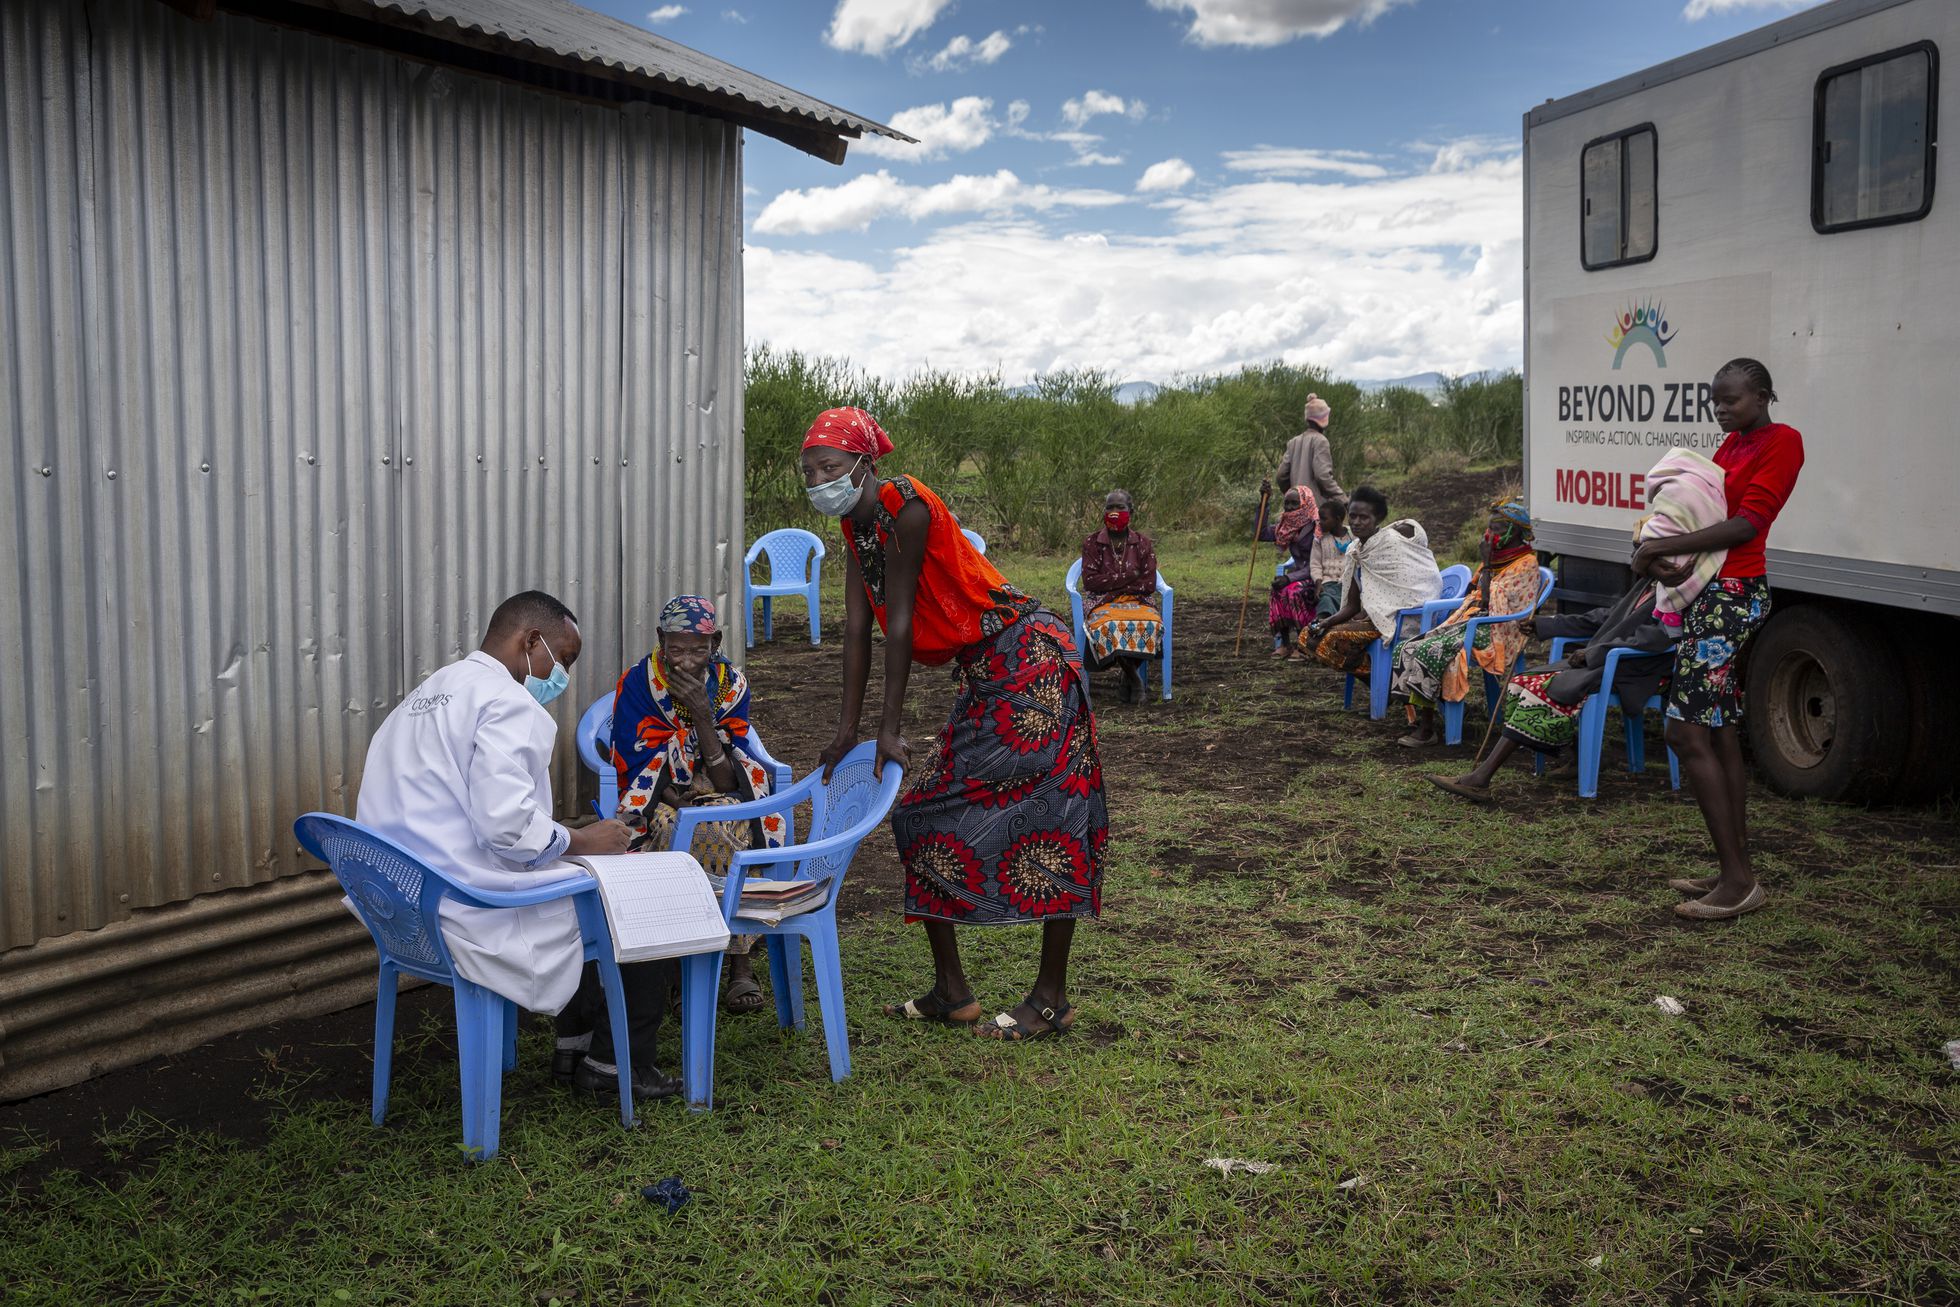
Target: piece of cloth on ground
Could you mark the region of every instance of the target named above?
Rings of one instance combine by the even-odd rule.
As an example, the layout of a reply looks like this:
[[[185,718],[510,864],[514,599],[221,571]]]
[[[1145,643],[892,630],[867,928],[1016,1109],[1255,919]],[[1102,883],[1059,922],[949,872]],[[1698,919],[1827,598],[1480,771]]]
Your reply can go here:
[[[1041,609],[960,652],[955,703],[924,774],[900,800],[891,821],[905,876],[906,920],[937,920],[970,925],[1031,923],[1099,915],[1108,819],[1093,716],[1067,625]]]

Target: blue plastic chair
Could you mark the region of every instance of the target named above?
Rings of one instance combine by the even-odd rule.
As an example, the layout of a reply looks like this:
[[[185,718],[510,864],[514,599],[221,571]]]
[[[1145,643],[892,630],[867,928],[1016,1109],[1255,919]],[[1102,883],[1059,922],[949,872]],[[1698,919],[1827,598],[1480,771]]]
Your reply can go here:
[[[1657,693],[1647,699],[1638,718],[1629,717],[1617,695],[1611,691],[1622,658],[1655,656],[1624,648],[1608,651],[1600,688],[1586,700],[1581,709],[1576,740],[1579,762],[1577,791],[1580,797],[1597,798],[1608,712],[1617,706],[1623,717],[1628,773],[1639,775],[1645,768],[1645,715],[1649,711],[1665,714],[1664,697]],[[1560,661],[1571,646],[1586,643],[1582,638],[1566,637],[1552,641],[1551,662]],[[1667,751],[1670,785],[1677,792],[1680,788],[1679,762],[1670,746]],[[1541,775],[1545,769],[1545,754],[1535,756],[1534,772]]]
[[[987,542],[979,533],[970,529],[961,528],[963,535],[979,554],[984,556],[987,552]]]
[[[497,1156],[500,1134],[502,1073],[515,1065],[517,1009],[513,1002],[456,974],[437,913],[443,899],[483,908],[517,908],[570,897],[578,914],[586,961],[597,962],[614,1034],[623,1126],[634,1125],[627,1018],[618,965],[595,880],[583,871],[516,892],[483,891],[466,886],[379,833],[333,814],[314,812],[297,819],[293,829],[302,847],[329,866],[375,943],[381,958],[376,1001],[372,1122],[379,1127],[385,1119],[392,1068],[392,1047],[398,975],[407,974],[452,987],[457,1017],[464,1146],[474,1161],[487,1161]]]
[[[611,760],[611,743],[614,694],[610,693],[594,701],[583,714],[578,725],[575,744],[582,763],[598,777],[599,794],[594,806],[601,818],[612,818],[618,809],[618,777]],[[749,735],[751,752],[758,762],[771,773],[773,789],[780,790],[788,787],[792,778],[791,767],[772,758],[752,722]]]
[[[826,551],[822,539],[810,532],[798,529],[782,529],[765,534],[752,545],[745,557],[744,588],[744,616],[747,648],[755,645],[754,604],[759,599],[762,603],[764,640],[773,640],[773,598],[778,597],[802,597],[807,603],[812,644],[820,644],[821,626],[820,593],[821,568]],[[752,579],[755,562],[766,554],[770,567],[770,581],[759,585]]]
[[[1385,639],[1379,638],[1368,645],[1367,654],[1370,667],[1369,690],[1369,715],[1372,720],[1381,720],[1387,716],[1393,652],[1401,640],[1404,618],[1413,617],[1418,620],[1418,634],[1425,634],[1459,606],[1472,577],[1471,569],[1459,563],[1441,571],[1442,588],[1437,599],[1397,611],[1394,620],[1395,629]],[[1349,672],[1344,684],[1344,708],[1352,709],[1356,677]]]
[[[723,891],[723,908],[731,933],[759,935],[767,942],[771,981],[781,1027],[804,1027],[799,939],[809,944],[833,1082],[851,1073],[835,906],[844,876],[859,844],[884,821],[897,797],[903,774],[897,763],[888,763],[881,781],[874,774],[876,742],[866,740],[846,755],[825,784],[820,769],[773,795],[741,805],[683,809],[670,847],[686,851],[700,822],[752,819],[779,812],[792,821],[797,804],[811,804],[808,839],[787,847],[743,850],[733,855]],[[723,954],[719,951],[683,959],[683,1081],[690,1108],[712,1108],[714,1049]],[[771,926],[738,917],[741,888],[749,874],[829,883],[822,906]]]
[[[1554,587],[1554,577],[1550,568],[1539,566],[1540,587],[1536,599],[1528,609],[1510,614],[1497,614],[1471,618],[1464,625],[1465,649],[1472,648],[1478,627],[1522,621],[1535,615],[1547,600]],[[1444,702],[1439,705],[1445,744],[1455,746],[1462,742],[1465,710],[1465,702]],[[1483,676],[1487,714],[1492,720],[1500,717],[1502,681],[1485,669]],[[1524,651],[1520,648],[1513,670],[1522,670],[1526,663]]]
[[[1156,589],[1161,601],[1162,638],[1160,656],[1162,698],[1167,702],[1173,698],[1172,670],[1174,591],[1159,571],[1156,578]],[[1089,656],[1086,638],[1086,624],[1083,598],[1080,589],[1081,562],[1079,557],[1071,566],[1065,579],[1065,586],[1070,598],[1075,643],[1085,669],[1083,680],[1086,695],[1089,684],[1086,668]],[[1149,668],[1147,662],[1140,670],[1147,689]]]

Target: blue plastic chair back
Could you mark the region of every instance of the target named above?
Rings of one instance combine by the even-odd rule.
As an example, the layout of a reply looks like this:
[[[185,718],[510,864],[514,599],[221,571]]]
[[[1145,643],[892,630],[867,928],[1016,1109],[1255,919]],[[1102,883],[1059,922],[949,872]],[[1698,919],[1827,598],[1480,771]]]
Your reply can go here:
[[[294,831],[304,849],[327,864],[374,940],[383,961],[415,976],[447,985],[455,983],[454,965],[439,926],[438,904],[458,883],[386,837],[343,818],[317,813],[300,818]]]
[[[1467,594],[1473,575],[1473,570],[1463,564],[1456,564],[1441,571],[1442,587],[1438,599],[1458,599]]]
[[[987,552],[987,542],[979,533],[970,529],[962,528],[962,534],[978,553],[984,556]]]
[[[582,763],[597,776],[599,794],[594,808],[602,818],[615,816],[618,806],[618,775],[611,758],[612,719],[616,692],[601,696],[586,709],[578,724],[575,745]],[[749,736],[749,752],[771,775],[773,788],[780,790],[788,788],[792,780],[791,768],[771,757],[752,721]]]
[[[825,555],[825,548],[820,538],[809,531],[790,528],[771,532],[760,538],[750,550],[750,565],[759,558],[767,558],[770,570],[768,582],[754,584],[754,593],[798,594],[810,582],[815,564]]]

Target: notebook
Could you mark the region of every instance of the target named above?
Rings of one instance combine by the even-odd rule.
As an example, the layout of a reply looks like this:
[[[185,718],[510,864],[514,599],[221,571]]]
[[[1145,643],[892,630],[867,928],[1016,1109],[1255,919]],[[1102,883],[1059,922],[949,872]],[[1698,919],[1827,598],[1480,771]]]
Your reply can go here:
[[[590,872],[597,881],[614,944],[616,961],[628,963],[721,951],[731,939],[717,898],[701,865],[688,853],[649,852],[614,855],[577,856],[566,859]]]

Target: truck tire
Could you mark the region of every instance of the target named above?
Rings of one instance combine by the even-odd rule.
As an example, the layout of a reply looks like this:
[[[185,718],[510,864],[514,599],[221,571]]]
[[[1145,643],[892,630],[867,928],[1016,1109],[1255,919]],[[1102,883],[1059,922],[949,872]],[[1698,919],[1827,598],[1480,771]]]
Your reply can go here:
[[[1957,624],[1953,618],[1926,614],[1899,613],[1890,622],[1894,645],[1901,656],[1910,733],[1902,774],[1893,798],[1902,803],[1921,804],[1940,799],[1960,788],[1960,751],[1953,746],[1960,737],[1960,684],[1943,665],[1943,651],[1953,648]]]
[[[1791,796],[1857,803],[1879,802],[1891,798],[1906,765],[1911,739],[1906,697],[1901,691],[1905,665],[1884,624],[1853,611],[1822,603],[1802,603],[1774,612],[1748,652],[1746,704],[1750,742],[1758,765],[1775,789]]]

